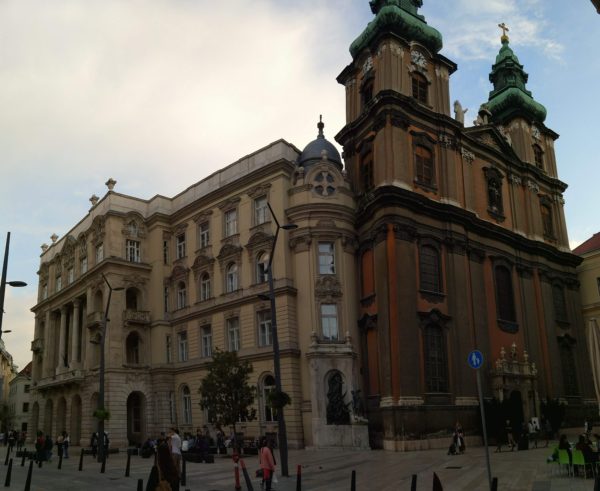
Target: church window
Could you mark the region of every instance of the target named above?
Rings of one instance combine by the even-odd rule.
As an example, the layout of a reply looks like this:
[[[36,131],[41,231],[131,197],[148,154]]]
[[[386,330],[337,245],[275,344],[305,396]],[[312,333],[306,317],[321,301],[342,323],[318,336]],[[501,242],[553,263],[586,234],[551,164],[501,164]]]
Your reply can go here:
[[[419,256],[420,289],[429,292],[442,292],[441,278],[440,257],[438,250],[435,247],[428,245],[420,246]]]
[[[435,182],[435,178],[433,156],[432,152],[428,149],[418,144],[415,149],[416,179],[418,183],[429,186],[433,186]]]
[[[323,339],[330,341],[337,341],[339,338],[338,321],[337,308],[337,304],[321,304],[321,323]]]
[[[534,146],[533,144],[534,159],[536,167],[543,170],[544,168],[544,157],[543,152],[540,146],[536,144]]]
[[[428,324],[424,330],[424,349],[425,375],[426,391],[432,393],[439,393],[448,392],[448,377],[446,345],[442,328],[436,324]]]
[[[422,103],[427,104],[428,100],[428,82],[426,78],[422,75],[418,73],[413,73],[412,78],[412,94],[414,98],[418,101]]]
[[[554,237],[554,232],[552,212],[550,206],[543,203],[540,207],[543,229],[544,236],[549,237]]]
[[[319,242],[318,247],[319,270],[319,274],[325,275],[326,274],[335,274],[335,267],[334,246],[334,242]]]
[[[516,322],[513,288],[511,272],[505,265],[499,265],[495,267],[495,283],[496,291],[497,313],[499,319],[508,322]]]
[[[560,285],[556,284],[552,286],[552,294],[554,310],[555,315],[555,319],[560,322],[567,322],[568,320],[567,310],[565,298],[564,289]]]
[[[578,395],[578,388],[576,368],[575,357],[571,343],[569,339],[559,341],[559,345],[560,357],[565,395],[570,396]]]
[[[367,192],[374,188],[374,173],[373,150],[373,146],[371,141],[364,143],[361,149],[360,158],[360,178],[364,192]]]

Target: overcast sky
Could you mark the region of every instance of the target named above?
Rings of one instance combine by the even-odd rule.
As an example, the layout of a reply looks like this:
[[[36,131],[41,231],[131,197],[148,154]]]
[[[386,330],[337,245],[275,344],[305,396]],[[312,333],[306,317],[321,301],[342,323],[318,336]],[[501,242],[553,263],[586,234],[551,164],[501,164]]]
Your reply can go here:
[[[351,60],[347,48],[372,18],[367,0],[128,0],[1,0],[0,5],[0,162],[5,176],[0,182],[0,251],[8,231],[12,232],[8,280],[26,280],[28,288],[7,288],[3,329],[13,330],[2,337],[20,369],[30,360],[34,321],[30,309],[36,302],[40,247],[54,233],[62,236],[88,212],[90,195],[104,196],[108,177],[117,179],[116,191],[148,199],[156,194],[172,196],[218,169],[281,137],[301,148],[316,137],[318,114],[324,115],[326,136],[331,140],[344,123],[344,89],[334,79]],[[600,229],[598,214],[600,199],[595,178],[600,146],[597,121],[600,72],[600,17],[589,0],[425,0],[421,13],[445,36],[442,53],[459,64],[459,70],[451,77],[451,97],[469,108],[468,122],[492,89],[487,76],[500,46],[498,22],[509,24],[511,45],[530,76],[528,87],[548,111],[547,125],[562,136],[556,143],[560,179],[570,184],[565,196],[568,228],[572,245],[578,245]]]

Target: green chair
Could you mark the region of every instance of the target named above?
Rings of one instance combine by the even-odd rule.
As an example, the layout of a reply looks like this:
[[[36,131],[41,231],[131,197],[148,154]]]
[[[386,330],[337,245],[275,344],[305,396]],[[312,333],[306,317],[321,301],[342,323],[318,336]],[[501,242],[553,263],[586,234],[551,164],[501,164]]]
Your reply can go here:
[[[583,467],[584,477],[587,478],[587,466],[591,467],[592,472],[592,476],[596,476],[595,475],[594,463],[586,463],[584,457],[583,452],[579,450],[572,450],[572,460],[573,468],[578,467]],[[574,470],[573,473],[574,475]]]
[[[566,469],[569,476],[573,475],[572,474],[572,470],[571,459],[569,458],[569,454],[567,450],[563,449],[559,449],[558,452],[559,459],[558,460],[559,466],[562,470],[562,466],[566,466]]]
[[[554,469],[556,469],[559,473],[560,471],[560,465],[558,459],[558,447],[556,446],[552,448],[552,453],[550,458],[549,456],[546,463],[550,465],[549,470],[550,468],[550,476],[554,476]]]

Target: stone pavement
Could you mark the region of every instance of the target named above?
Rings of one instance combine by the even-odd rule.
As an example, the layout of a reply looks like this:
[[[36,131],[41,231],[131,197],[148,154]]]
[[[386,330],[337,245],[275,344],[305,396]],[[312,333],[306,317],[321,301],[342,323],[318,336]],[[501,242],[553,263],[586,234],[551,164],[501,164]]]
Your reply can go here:
[[[406,453],[395,453],[383,451],[303,450],[289,452],[290,478],[280,478],[274,489],[278,491],[296,491],[296,465],[302,464],[302,491],[350,491],[351,470],[356,470],[356,491],[410,491],[412,474],[418,474],[417,491],[431,490],[433,472],[438,473],[445,491],[474,490],[488,490],[487,477],[483,447],[468,448],[464,455],[448,456],[445,451],[435,450]],[[79,448],[71,448],[71,459],[63,461],[62,471],[57,469],[57,459],[39,469],[34,463],[31,491],[75,491],[87,490],[136,491],[138,479],[144,479],[144,486],[154,459],[131,458],[131,477],[124,477],[127,457],[125,452],[109,456],[105,474],[100,474],[100,465],[89,456],[84,456],[84,470],[78,472]],[[552,464],[547,464],[548,448],[517,452],[490,453],[493,476],[499,477],[499,490],[531,491],[574,491],[593,490],[593,480],[554,475],[550,473]],[[181,491],[234,491],[234,467],[230,458],[217,457],[214,464],[187,463],[187,485],[181,487]],[[9,489],[24,490],[28,466],[21,467],[21,458],[13,460],[11,485]],[[0,487],[4,482],[8,467],[4,466],[5,449],[0,450]],[[258,466],[257,456],[249,456],[244,460],[252,477]],[[254,491],[260,491],[259,481],[253,477]],[[242,475],[242,489],[246,490]]]

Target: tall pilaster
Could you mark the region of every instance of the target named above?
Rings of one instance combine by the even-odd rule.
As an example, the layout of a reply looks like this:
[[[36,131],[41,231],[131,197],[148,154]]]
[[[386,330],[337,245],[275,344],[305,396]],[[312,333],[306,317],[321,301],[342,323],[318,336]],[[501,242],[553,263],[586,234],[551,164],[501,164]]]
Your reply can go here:
[[[50,372],[52,368],[51,345],[51,335],[50,337],[51,329],[51,313],[49,309],[45,314],[44,335],[44,348],[43,350],[44,354],[43,359],[42,378],[50,376]]]
[[[79,367],[80,362],[79,357],[80,333],[80,308],[81,304],[80,300],[76,299],[73,303],[73,307],[71,343],[71,355],[70,359],[72,367]]]
[[[57,373],[65,369],[66,363],[66,341],[67,319],[67,306],[63,306],[60,310],[60,324],[59,341],[58,352]]]

